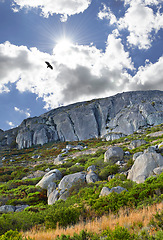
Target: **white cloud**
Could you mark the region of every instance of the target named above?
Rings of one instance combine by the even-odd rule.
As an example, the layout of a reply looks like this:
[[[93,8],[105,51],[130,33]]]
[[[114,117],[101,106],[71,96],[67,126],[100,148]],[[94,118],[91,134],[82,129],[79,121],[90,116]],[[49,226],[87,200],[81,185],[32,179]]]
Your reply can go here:
[[[99,19],[104,20],[102,19],[106,19],[110,21],[110,24],[118,23],[117,22],[116,16],[112,13],[111,9],[104,4],[103,5],[103,9],[101,10],[100,11],[98,14]]]
[[[39,8],[41,11],[41,15],[45,17],[49,17],[49,15],[58,14],[62,15],[61,16],[61,21],[66,21],[68,16],[75,15],[73,14],[78,14],[85,11],[89,6],[90,5],[92,0],[47,0],[49,1],[45,0],[13,0],[13,7],[14,11],[20,9],[25,8],[28,10],[29,10],[33,8]]]
[[[159,90],[163,90],[163,86],[162,82],[163,78],[163,56],[161,57],[160,57],[156,63],[152,63],[148,61],[147,60],[145,66],[143,66],[139,67],[138,71],[135,76],[134,76],[130,85],[128,85],[132,88],[135,87],[135,90],[147,90],[151,89],[153,90],[157,89]]]
[[[139,4],[139,3],[149,5],[157,5],[163,2],[161,1],[163,0],[121,0],[124,1],[125,5],[128,4],[132,5],[133,2],[135,2]]]
[[[138,47],[140,49],[147,49],[151,47],[151,43],[152,43],[155,37],[155,35],[163,26],[163,14],[160,13],[160,8],[162,0],[125,0],[124,3],[125,4],[127,8],[125,13],[124,16],[118,19],[116,17],[111,11],[110,8],[105,5],[103,5],[103,10],[99,12],[98,17],[101,19],[108,19],[110,23],[116,25],[119,31],[124,30],[122,29],[127,29],[129,33],[127,40],[130,45]],[[156,8],[155,12],[152,8],[152,5],[153,6],[157,7]]]
[[[122,91],[128,83],[131,76],[127,73],[127,69],[133,70],[133,64],[128,52],[125,52],[121,39],[115,37],[115,32],[108,37],[106,50],[103,52],[92,45],[88,46],[70,44],[65,46],[60,43],[55,46],[54,51],[54,55],[43,53],[34,48],[28,49],[23,46],[16,46],[9,43],[0,44],[0,65],[2,70],[0,73],[0,86],[1,92],[5,90],[9,91],[10,84],[15,83],[18,90],[22,92],[27,91],[37,94],[37,96],[42,98],[45,103],[45,108],[51,108],[59,106],[61,104],[67,104],[79,101],[92,99],[93,98],[102,97],[117,93],[117,91]],[[45,61],[49,61],[53,65],[53,70],[46,67]],[[16,107],[15,110],[20,112],[23,111]]]
[[[156,34],[163,26],[162,14],[161,14],[158,9],[157,13],[154,13],[153,9],[144,4],[139,3],[135,2],[137,1],[130,3],[130,6],[126,12],[124,17],[120,18],[118,22],[118,27],[120,30],[123,29],[128,29],[129,33],[129,37],[128,35],[127,40],[129,44],[137,46],[141,49],[147,49],[150,47],[153,40],[153,35],[152,31],[154,31]]]
[[[80,101],[87,100],[94,98],[104,97],[115,94],[119,92],[130,90],[153,89],[158,89],[163,90],[162,80],[163,78],[163,57],[160,57],[157,62],[152,64],[149,60],[146,61],[145,66],[140,67],[134,77],[128,74],[128,70],[135,71],[131,58],[128,52],[125,50],[120,37],[113,33],[108,36],[105,52],[103,52],[92,45],[88,46],[70,44],[65,46],[60,43],[55,46],[53,55],[41,52],[35,48],[28,49],[26,46],[16,46],[9,43],[0,44],[0,86],[1,92],[6,91],[10,91],[10,85],[15,82],[16,88],[21,92],[29,91],[36,94],[38,98],[42,98],[45,103],[45,108],[52,108]],[[21,114],[25,114],[28,118],[30,115],[30,110],[28,109],[23,110],[15,106],[14,110]],[[49,61],[53,65],[53,70],[46,67],[45,61]]]
[[[14,123],[10,121],[6,121],[6,122],[11,128],[15,127],[15,124]]]
[[[21,114],[25,115],[27,118],[30,117],[30,110],[28,107],[26,110],[22,110],[17,107],[14,107],[14,109],[15,111],[20,113]]]

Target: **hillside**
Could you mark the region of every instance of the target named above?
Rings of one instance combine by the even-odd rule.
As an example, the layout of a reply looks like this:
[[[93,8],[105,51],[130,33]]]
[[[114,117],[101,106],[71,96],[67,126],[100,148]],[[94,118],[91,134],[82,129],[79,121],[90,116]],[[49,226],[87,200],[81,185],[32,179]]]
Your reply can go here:
[[[134,92],[125,92],[111,97],[73,104],[68,106],[58,108],[50,111],[38,117],[25,119],[17,128],[6,131],[0,131],[0,148],[10,147],[27,148],[37,145],[42,145],[46,143],[57,141],[81,141],[93,138],[104,138],[108,140],[113,140],[131,134],[136,131],[145,127],[149,127],[163,123],[163,91],[136,91]]]
[[[69,234],[63,230],[70,225],[80,224],[80,230],[85,230],[79,234],[73,237],[63,236],[56,238],[60,240],[67,239],[75,240],[94,239],[147,239],[162,240],[162,231],[163,211],[161,213],[163,197],[163,173],[161,173],[163,168],[163,143],[163,125],[161,124],[156,126],[145,128],[126,136],[113,140],[106,141],[105,139],[95,138],[79,141],[54,142],[45,144],[42,146],[35,146],[25,149],[1,149],[0,152],[2,163],[0,170],[0,231],[0,239],[13,239],[13,235],[18,237],[14,239],[21,239],[16,229],[25,231],[35,228],[36,232],[49,229],[57,229],[59,236],[63,233]],[[91,233],[91,229],[86,227],[89,221],[96,221],[105,218],[106,227],[100,227],[97,223],[96,232]],[[25,234],[35,239],[53,239],[42,233],[39,237],[32,235],[32,231]],[[131,220],[135,210],[144,209],[142,213],[142,218]],[[112,227],[109,223],[111,215],[115,220],[114,224],[119,222],[120,226]],[[113,152],[110,158],[110,150],[118,150],[118,155]],[[148,220],[146,218],[149,207],[151,214]],[[127,222],[122,221],[122,216],[126,216]],[[45,181],[45,176],[50,178],[50,182]],[[12,229],[15,232],[6,232]]]

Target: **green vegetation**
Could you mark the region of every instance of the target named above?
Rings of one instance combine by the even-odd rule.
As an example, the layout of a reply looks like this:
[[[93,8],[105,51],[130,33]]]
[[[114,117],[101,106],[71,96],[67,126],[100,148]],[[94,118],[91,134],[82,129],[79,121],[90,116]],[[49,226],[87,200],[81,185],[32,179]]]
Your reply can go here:
[[[81,220],[92,219],[114,212],[116,215],[121,208],[140,208],[163,201],[163,173],[156,177],[151,177],[141,184],[137,184],[127,179],[123,173],[129,169],[133,164],[132,155],[137,152],[143,151],[150,146],[163,142],[163,136],[157,137],[151,137],[146,135],[153,132],[162,131],[163,124],[147,129],[141,134],[135,133],[127,137],[127,141],[123,138],[108,142],[97,139],[91,139],[80,142],[52,143],[45,144],[44,146],[37,146],[27,149],[17,150],[16,148],[0,150],[0,157],[3,158],[3,167],[0,168],[0,205],[21,205],[27,204],[31,206],[20,212],[0,214],[0,240],[9,239],[17,240],[25,239],[18,231],[25,231],[30,229],[35,226],[54,229],[58,226],[63,227],[77,223]],[[46,191],[35,186],[41,178],[35,178],[23,180],[23,178],[38,170],[44,171],[48,168],[53,169],[55,168],[60,170],[63,176],[77,172],[86,171],[90,165],[96,165],[96,172],[102,181],[89,184],[80,184],[71,188],[69,197],[65,202],[61,200],[50,206],[47,205],[47,200]],[[156,230],[155,234],[151,236],[143,230],[139,236],[131,233],[128,229],[118,226],[113,230],[107,229],[99,235],[84,231],[79,234],[72,237],[64,235],[57,238],[58,240],[71,239],[93,239],[101,239],[106,235],[108,240],[117,239],[123,239],[162,240],[163,213],[161,214],[156,214],[155,218],[150,223]],[[117,164],[104,163],[104,154],[108,146],[120,144],[124,151],[128,151],[130,155],[124,155],[124,166],[120,168]],[[98,149],[94,154],[81,154],[74,158],[70,157],[80,151],[74,150],[70,150],[68,154],[66,163],[59,165],[54,165],[53,161],[67,144],[75,145],[80,144],[87,147],[87,149]],[[117,186],[121,186],[128,190],[118,194],[113,192],[107,196],[99,197],[102,188],[107,187],[111,188]],[[129,145],[131,141],[138,139],[144,139],[148,143],[134,149],[130,149]],[[114,178],[108,181],[108,175],[114,175]],[[36,155],[40,156],[38,158],[32,157]]]

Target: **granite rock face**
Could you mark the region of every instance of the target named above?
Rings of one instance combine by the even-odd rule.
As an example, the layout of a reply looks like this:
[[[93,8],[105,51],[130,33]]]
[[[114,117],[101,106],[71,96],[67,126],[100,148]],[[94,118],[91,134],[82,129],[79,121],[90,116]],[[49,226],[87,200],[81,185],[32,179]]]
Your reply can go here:
[[[128,92],[115,95],[107,98],[78,103],[52,110],[38,117],[25,119],[17,128],[6,131],[0,131],[0,147],[3,147],[17,144],[19,149],[31,147],[33,145],[42,144],[54,141],[71,141],[88,139],[90,138],[103,137],[107,136],[108,140],[127,135],[132,133],[142,128],[159,124],[163,122],[163,91],[136,91],[134,92]]]

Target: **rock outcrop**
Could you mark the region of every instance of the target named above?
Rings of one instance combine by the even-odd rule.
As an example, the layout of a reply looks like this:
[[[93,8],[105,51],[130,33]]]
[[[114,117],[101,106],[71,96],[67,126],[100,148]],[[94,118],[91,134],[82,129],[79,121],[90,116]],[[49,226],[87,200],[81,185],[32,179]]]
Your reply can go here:
[[[157,172],[156,168],[159,168],[158,172],[159,171],[160,173],[162,166],[163,168],[163,157],[161,154],[157,153],[151,148],[145,150],[143,154],[139,155],[136,159],[131,169],[128,174],[128,179],[129,179],[138,183],[142,183],[146,180],[145,179],[152,175],[155,175],[156,170]]]
[[[31,147],[32,145],[43,144],[53,141],[73,141],[106,136],[108,140],[117,138],[123,136],[125,136],[145,127],[157,125],[163,122],[163,91],[136,91],[134,92],[128,92],[115,95],[107,98],[78,103],[52,110],[38,117],[25,119],[17,128],[6,131],[0,131],[0,147],[11,146],[17,145],[19,149]]]

